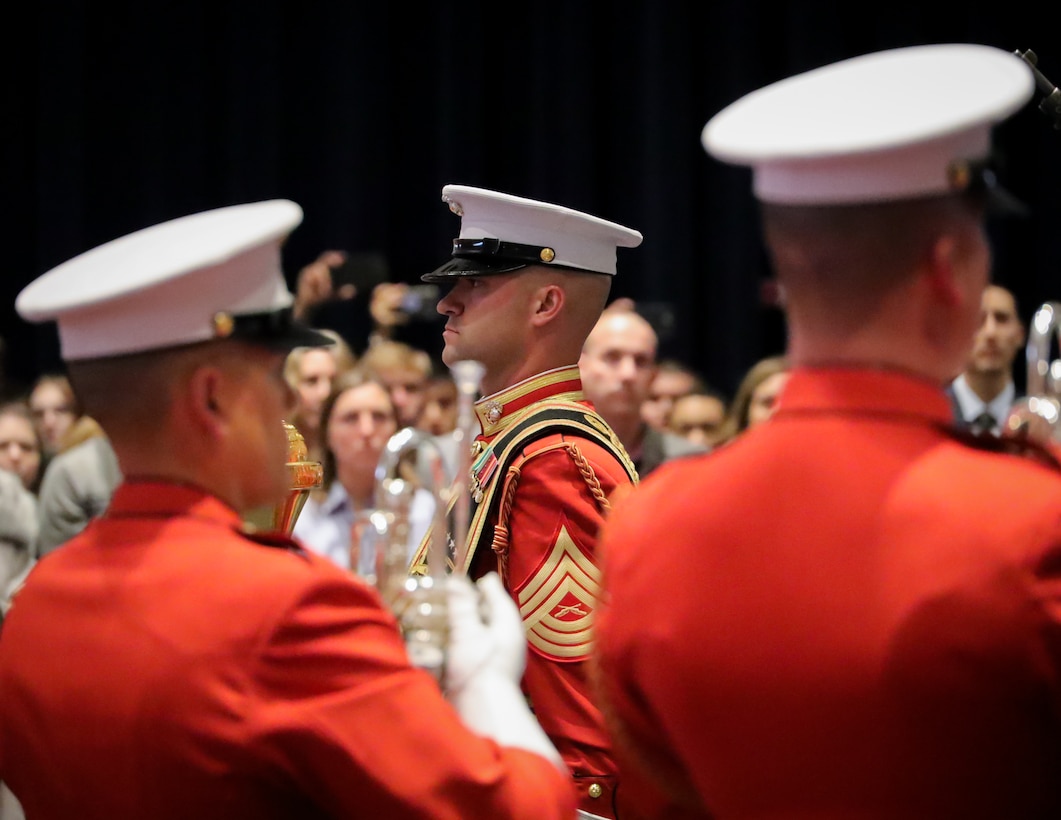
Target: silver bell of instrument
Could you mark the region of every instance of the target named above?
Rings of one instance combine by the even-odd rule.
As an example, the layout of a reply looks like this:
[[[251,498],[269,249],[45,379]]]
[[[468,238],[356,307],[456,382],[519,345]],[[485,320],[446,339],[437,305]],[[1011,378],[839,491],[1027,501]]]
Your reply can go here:
[[[388,440],[376,468],[374,509],[362,513],[355,522],[351,536],[351,567],[378,590],[382,599],[397,618],[412,664],[430,672],[441,683],[444,672],[449,637],[445,579],[460,560],[467,531],[470,443],[477,421],[472,410],[483,372],[482,365],[474,361],[457,362],[452,369],[458,389],[458,424],[454,432],[460,458],[453,478],[453,466],[447,466],[442,449],[431,435],[411,427],[399,431]],[[433,492],[436,507],[428,534],[427,571],[423,574],[410,574],[410,511],[415,493],[421,485]],[[454,540],[449,534],[450,510],[455,516]]]
[[[447,619],[442,581],[445,575],[445,565],[430,574],[415,578],[409,576],[411,523],[410,513],[415,493],[422,486],[424,473],[434,477],[434,487],[435,509],[431,532],[433,538],[444,538],[449,485],[441,449],[429,434],[412,428],[404,428],[388,439],[376,468],[375,508],[363,512],[356,518],[351,534],[351,567],[368,583],[376,588],[385,604],[398,619],[412,663],[441,679],[447,635]]]
[[[1041,445],[1060,438],[1061,402],[1059,395],[1061,384],[1061,359],[1053,358],[1054,340],[1061,346],[1061,302],[1046,302],[1037,310],[1030,324],[1026,349],[1027,371],[1026,396],[1016,401],[1002,426],[1002,435],[1009,438],[1031,441]]]

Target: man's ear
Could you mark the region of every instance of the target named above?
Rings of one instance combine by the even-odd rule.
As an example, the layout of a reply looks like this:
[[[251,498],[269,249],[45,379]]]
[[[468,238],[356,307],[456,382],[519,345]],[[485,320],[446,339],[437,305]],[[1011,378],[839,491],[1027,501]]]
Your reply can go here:
[[[228,412],[225,387],[225,375],[222,369],[213,365],[204,365],[197,368],[189,375],[185,389],[182,393],[185,414],[191,423],[197,428],[213,437],[219,436],[226,425]]]
[[[563,288],[554,283],[544,285],[535,292],[531,321],[534,326],[542,326],[554,320],[559,314],[565,303],[566,294]]]
[[[962,289],[956,277],[959,248],[955,236],[944,234],[933,241],[928,251],[925,269],[926,280],[933,295],[943,304],[953,306],[961,304],[963,299]]]

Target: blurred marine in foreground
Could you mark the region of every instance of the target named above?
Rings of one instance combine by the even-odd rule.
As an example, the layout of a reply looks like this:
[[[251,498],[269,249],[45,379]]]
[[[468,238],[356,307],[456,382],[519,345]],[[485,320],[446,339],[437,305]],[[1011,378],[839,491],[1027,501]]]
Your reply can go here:
[[[287,437],[281,421],[294,405],[282,368],[289,349],[331,341],[294,321],[280,266],[280,246],[303,214],[295,203],[279,200],[224,208],[174,220],[108,243],[45,274],[21,293],[16,306],[25,319],[58,321],[62,352],[79,398],[112,440],[124,476],[108,508],[67,544],[38,563],[7,613],[0,649],[0,773],[32,818],[370,818],[572,817],[576,800],[560,758],[524,704],[518,685],[526,652],[517,612],[494,575],[473,586],[464,578],[451,578],[448,703],[429,674],[411,666],[394,619],[372,588],[280,533],[256,533],[243,524],[247,512],[281,502],[287,489]]]
[[[858,57],[776,83],[731,104],[708,123],[702,137],[710,155],[751,167],[768,247],[786,296],[791,374],[772,419],[708,455],[661,467],[605,522],[604,604],[596,628],[601,691],[624,782],[651,816],[734,818],[1021,818],[1061,816],[1061,470],[1043,450],[976,438],[955,428],[943,386],[966,362],[990,268],[983,211],[1012,204],[988,167],[991,127],[1019,110],[1032,96],[1033,77],[1021,60],[995,48],[956,44],[900,49]]]

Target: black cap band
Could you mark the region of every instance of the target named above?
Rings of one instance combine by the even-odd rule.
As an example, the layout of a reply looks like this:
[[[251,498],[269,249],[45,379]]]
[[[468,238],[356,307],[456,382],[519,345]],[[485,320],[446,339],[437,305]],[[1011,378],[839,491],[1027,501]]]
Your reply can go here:
[[[517,262],[523,264],[550,264],[556,257],[553,247],[539,246],[508,242],[495,238],[481,238],[475,239],[459,238],[453,240],[453,256],[464,258],[488,257],[492,260],[500,262]]]
[[[213,316],[214,338],[230,338],[278,349],[288,349],[304,346],[326,346],[334,344],[334,340],[294,319],[292,309],[288,307],[269,311],[242,314],[218,313]]]
[[[530,265],[551,264],[556,256],[554,249],[547,246],[539,246],[508,242],[495,238],[458,238],[453,240],[452,258],[435,270],[420,277],[423,282],[441,283],[465,276],[479,276],[512,272]]]

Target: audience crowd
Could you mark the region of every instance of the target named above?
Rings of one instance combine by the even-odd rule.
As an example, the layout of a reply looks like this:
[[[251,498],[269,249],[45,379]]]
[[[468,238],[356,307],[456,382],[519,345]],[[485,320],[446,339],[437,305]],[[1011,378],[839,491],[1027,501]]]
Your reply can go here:
[[[373,471],[386,438],[406,426],[427,434],[439,448],[450,479],[458,465],[456,428],[458,403],[456,383],[433,346],[419,346],[393,337],[394,315],[378,307],[359,337],[342,327],[317,327],[334,342],[327,348],[298,347],[287,356],[284,375],[296,398],[289,420],[304,438],[310,459],[325,465],[325,485],[312,494],[296,532],[309,546],[349,569],[349,546],[348,525],[356,511],[371,508]],[[781,399],[788,374],[787,358],[781,353],[752,362],[730,397],[688,362],[657,358],[657,333],[634,301],[624,297],[611,302],[587,340],[579,363],[585,393],[628,451],[642,478],[670,458],[706,453],[770,418]],[[104,509],[121,476],[103,428],[83,412],[67,378],[62,373],[47,373],[0,405],[0,468],[17,476],[36,512],[33,536],[23,548],[35,559],[61,545]],[[1013,369],[1027,335],[1011,291],[994,283],[985,289],[982,317],[966,368],[946,389],[954,404],[956,426],[968,426],[993,401],[992,429],[996,434],[1015,398]],[[340,262],[346,255],[331,250],[300,271],[297,294],[300,316],[312,316],[320,303],[351,296],[337,294],[323,277],[326,261]],[[359,409],[343,422],[326,418],[352,384],[373,395],[379,411]],[[341,426],[359,427],[371,446],[355,449],[348,463],[327,439]],[[429,525],[434,505],[417,496],[416,537]],[[337,478],[351,468],[361,473],[361,487],[355,492]],[[344,526],[322,522],[341,513]]]

